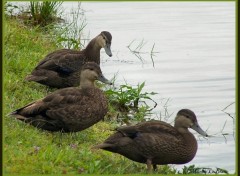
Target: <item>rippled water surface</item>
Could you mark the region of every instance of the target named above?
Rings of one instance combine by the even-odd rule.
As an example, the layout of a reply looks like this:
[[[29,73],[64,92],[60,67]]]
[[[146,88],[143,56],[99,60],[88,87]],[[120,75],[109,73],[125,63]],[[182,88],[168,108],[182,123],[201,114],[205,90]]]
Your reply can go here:
[[[110,31],[113,37],[112,44],[113,57],[109,58],[102,49],[101,57],[102,59],[101,67],[106,77],[111,78],[118,72],[116,84],[119,85],[127,81],[127,84],[136,85],[145,81],[146,85],[144,91],[152,92],[157,92],[153,99],[158,102],[158,106],[154,111],[157,117],[163,109],[163,106],[167,99],[171,99],[167,102],[169,114],[173,113],[168,122],[172,122],[178,110],[185,108],[191,109],[196,113],[199,123],[209,134],[214,136],[207,139],[202,138],[198,138],[199,149],[194,159],[186,165],[196,164],[196,166],[225,168],[233,174],[235,170],[235,139],[234,135],[235,127],[235,122],[231,117],[220,111],[232,103],[234,103],[225,110],[235,118],[235,73],[235,6],[234,2],[83,2],[81,7],[85,10],[87,25],[84,31],[85,35],[92,38],[104,30]],[[135,49],[142,40],[145,44],[141,48],[139,57],[135,55],[126,47],[133,42],[130,48]],[[64,5],[66,13],[70,12],[71,8],[77,6],[75,2],[65,2]],[[154,67],[153,65],[150,54],[154,44]],[[222,133],[228,134],[225,139],[222,135]],[[175,168],[181,168],[184,166],[180,165]],[[139,58],[143,58],[143,63]],[[197,137],[199,136],[194,132]]]

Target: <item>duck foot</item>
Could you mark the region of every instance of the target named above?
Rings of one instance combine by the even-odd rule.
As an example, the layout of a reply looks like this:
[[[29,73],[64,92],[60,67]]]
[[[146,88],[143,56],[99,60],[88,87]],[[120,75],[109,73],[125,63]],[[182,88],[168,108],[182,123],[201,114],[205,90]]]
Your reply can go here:
[[[152,171],[152,166],[151,168],[152,164],[152,159],[147,159],[147,170],[149,175]]]
[[[153,165],[153,171],[156,172],[157,170],[157,164],[153,164],[152,167]]]

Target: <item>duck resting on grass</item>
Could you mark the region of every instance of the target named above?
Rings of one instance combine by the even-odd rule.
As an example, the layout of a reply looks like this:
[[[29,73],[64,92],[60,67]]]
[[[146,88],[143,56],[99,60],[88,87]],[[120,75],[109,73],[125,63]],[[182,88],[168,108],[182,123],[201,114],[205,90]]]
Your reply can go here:
[[[84,63],[89,62],[94,62],[100,65],[100,52],[101,48],[104,48],[107,55],[111,57],[112,56],[111,47],[112,35],[107,31],[102,31],[101,33],[90,41],[86,48],[80,51],[69,49],[65,49],[57,50],[49,54],[41,61],[38,64],[33,70],[31,74],[26,77],[24,80],[37,82],[41,84],[46,85],[50,87],[57,88],[74,87],[79,86],[80,81],[80,74],[79,74]]]
[[[187,163],[193,159],[197,151],[197,142],[194,136],[187,128],[191,128],[196,131],[200,134],[206,137],[208,136],[207,133],[202,130],[198,124],[196,116],[192,110],[186,109],[181,109],[177,114],[175,121],[174,127],[167,123],[162,121],[151,121],[143,122],[133,126],[126,126],[118,128],[116,133],[112,135],[101,144],[93,147],[105,150],[112,152],[117,153],[126,157],[131,160],[138,162],[147,164],[148,172],[152,172],[151,165],[155,171],[157,165],[176,164],[182,164]]]
[[[107,84],[111,84],[103,75],[99,66],[99,65],[93,62],[88,62],[82,67],[81,74],[81,83],[79,88],[75,87],[66,88],[60,89],[52,93],[41,99],[31,103],[21,108],[14,111],[10,115],[15,117],[17,119],[30,124],[38,128],[50,131],[73,132],[77,132],[85,129],[93,125],[103,119],[108,110],[108,105],[107,100],[102,90],[99,89],[94,86],[94,81],[97,80]]]

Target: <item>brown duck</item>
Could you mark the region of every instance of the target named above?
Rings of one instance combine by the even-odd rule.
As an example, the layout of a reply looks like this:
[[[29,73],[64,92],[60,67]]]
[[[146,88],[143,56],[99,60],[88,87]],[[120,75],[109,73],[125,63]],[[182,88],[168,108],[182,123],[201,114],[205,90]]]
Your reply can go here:
[[[74,87],[79,86],[80,80],[80,72],[82,67],[85,62],[94,62],[100,65],[100,52],[101,48],[104,48],[107,55],[112,56],[111,49],[111,43],[112,37],[110,33],[106,31],[100,32],[100,34],[90,41],[86,48],[80,51],[73,50],[69,49],[63,49],[55,51],[49,54],[41,61],[39,63],[34,69],[30,75],[25,78],[27,81],[34,81],[47,86],[57,88]]]
[[[13,116],[17,119],[30,124],[36,127],[46,130],[51,131],[74,132],[80,131],[85,129],[91,126],[99,121],[103,119],[108,110],[108,105],[107,100],[103,92],[99,89],[94,86],[94,81],[97,80],[101,81],[107,84],[111,84],[102,74],[100,67],[96,63],[92,62],[88,62],[82,67],[81,76],[81,83],[79,88],[74,87],[68,88],[60,89],[46,96],[46,97],[31,103],[9,114]]]
[[[175,121],[174,127],[169,124],[162,121],[153,121],[143,122],[133,126],[129,126],[123,127],[118,128],[116,133],[112,135],[101,144],[94,147],[120,154],[134,161],[142,163],[146,163],[149,173],[151,170],[151,165],[153,165],[153,169],[156,170],[156,165],[158,164],[162,165],[169,164],[183,164],[191,161],[194,157],[197,151],[197,142],[194,136],[187,128],[191,128],[196,131],[200,134],[204,136],[209,136],[199,127],[195,114],[191,110],[187,109],[181,109],[177,114]]]

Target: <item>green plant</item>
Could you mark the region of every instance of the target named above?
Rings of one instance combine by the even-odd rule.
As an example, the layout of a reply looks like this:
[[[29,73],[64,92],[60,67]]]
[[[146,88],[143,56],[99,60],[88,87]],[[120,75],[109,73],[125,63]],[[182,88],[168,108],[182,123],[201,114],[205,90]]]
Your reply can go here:
[[[184,166],[184,168],[182,168],[182,171],[178,171],[178,174],[228,174],[228,171],[224,169],[220,168],[216,168],[215,170],[211,168],[201,167],[196,167],[195,165],[191,165],[189,166]]]
[[[145,117],[146,115],[151,113],[152,109],[154,109],[157,105],[157,103],[149,96],[154,95],[158,93],[153,92],[147,93],[149,92],[145,92],[143,93],[142,91],[145,85],[145,82],[142,83],[137,85],[137,87],[135,88],[129,85],[122,85],[117,89],[110,89],[106,91],[105,92],[108,97],[110,104],[114,109],[114,110],[119,112],[121,116],[117,118],[126,123],[130,123],[129,122],[130,119],[134,121],[142,121],[146,120]],[[155,103],[153,107],[151,107],[147,104],[147,100],[150,100]]]
[[[86,25],[87,25],[85,16],[84,12],[81,7],[81,2],[78,3],[78,8],[76,9],[72,9],[71,14],[72,19],[71,22],[67,22],[63,24],[60,25],[58,29],[57,42],[59,45],[69,49],[79,49],[85,46],[84,45],[85,40],[81,40],[82,38],[82,32]]]
[[[45,1],[41,2],[35,1],[31,1],[29,7],[31,16],[30,17],[31,21],[33,25],[39,25],[43,27],[48,25],[59,20],[59,18],[57,18],[58,13],[59,15],[59,10],[62,3],[61,1]]]

